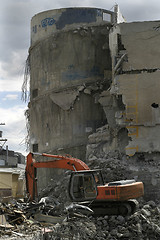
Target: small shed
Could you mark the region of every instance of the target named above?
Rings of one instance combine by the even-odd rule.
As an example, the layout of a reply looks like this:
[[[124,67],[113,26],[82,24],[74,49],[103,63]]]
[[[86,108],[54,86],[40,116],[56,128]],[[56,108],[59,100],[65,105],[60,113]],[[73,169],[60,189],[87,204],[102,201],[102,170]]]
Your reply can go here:
[[[20,173],[18,171],[14,171],[14,169],[4,168],[0,168],[0,198],[9,197],[11,197],[16,198],[18,190],[18,180]]]

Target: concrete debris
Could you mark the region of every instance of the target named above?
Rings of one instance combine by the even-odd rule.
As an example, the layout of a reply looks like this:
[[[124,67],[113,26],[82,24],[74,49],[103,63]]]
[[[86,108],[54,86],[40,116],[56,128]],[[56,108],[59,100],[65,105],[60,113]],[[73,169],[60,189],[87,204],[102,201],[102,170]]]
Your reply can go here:
[[[90,140],[87,142],[92,143],[99,143],[103,141],[109,141],[110,139],[110,134],[108,125],[107,125],[103,127],[103,131],[102,128],[97,129],[97,132],[90,135],[89,135],[88,139]]]
[[[77,89],[79,92],[83,91],[85,88],[85,86],[81,85],[83,86],[79,86]]]
[[[51,100],[57,105],[64,110],[68,110],[72,108],[76,100],[82,91],[86,94],[92,95],[90,94],[97,91],[102,87],[100,86],[92,85],[87,87],[82,85],[82,86],[77,87],[77,89],[73,90],[67,90],[55,93],[51,93],[50,96]]]
[[[130,157],[126,156],[125,151],[125,146],[129,144],[128,132],[125,127],[120,129],[117,127],[111,127],[110,124],[106,124],[104,127],[98,128],[96,132],[92,134],[88,137],[88,142],[86,154],[87,159],[90,163],[89,167],[92,169],[95,167],[103,169],[106,177],[106,182],[114,181],[125,178],[128,179],[132,178],[143,182],[145,186],[145,201],[154,200],[160,200],[160,190],[159,186],[160,182],[159,173],[160,166],[158,153],[153,154],[152,152],[148,153],[136,153],[134,157]],[[120,148],[121,152],[115,150]],[[110,118],[112,114],[108,112]],[[156,133],[151,135],[155,136]]]
[[[64,218],[59,222],[55,223],[51,223],[47,220],[53,216],[48,215],[38,215],[41,217],[46,217],[45,224],[41,222],[42,218],[36,220],[36,222],[31,216],[28,220],[26,217],[24,222],[18,225],[14,224],[11,229],[5,228],[5,229],[0,226],[0,239],[19,239],[34,239],[32,240],[40,239],[38,240],[44,239],[48,240],[50,239],[54,240],[63,239],[75,239],[82,240],[80,239],[96,240],[115,239],[113,240],[124,239],[153,239],[158,240],[160,237],[160,205],[157,205],[155,202],[151,201],[146,203],[142,202],[140,204],[140,209],[131,216],[124,217],[122,216],[107,216],[92,217],[94,216],[86,217],[80,217],[74,216],[71,218]]]
[[[29,203],[13,201],[8,205],[4,203],[0,205],[1,216],[0,233],[0,240],[5,239],[11,239],[56,240],[67,240],[71,239],[86,240],[117,240],[136,239],[140,240],[144,239],[149,240],[151,239],[156,240],[160,239],[160,205],[158,200],[145,201],[142,199],[139,200],[139,207],[133,215],[129,216],[110,216],[106,215],[102,216],[87,215],[92,211],[80,204],[74,204],[70,202],[67,190],[68,183],[69,181],[70,171],[66,171],[61,173],[61,179],[56,180],[56,176],[54,176],[47,187],[39,193],[39,201]],[[94,154],[94,162],[90,157],[87,163],[91,169],[99,168],[103,169],[104,180],[105,182],[128,178],[128,176],[132,178],[133,177],[132,172],[128,167],[127,163],[118,157],[118,153],[113,155],[111,152],[109,157],[101,158],[97,158]],[[5,227],[2,225],[2,219]],[[101,132],[102,128],[98,130]]]
[[[73,204],[73,203],[65,209],[68,211],[69,215],[73,215],[75,213],[79,213],[84,215],[88,215],[87,216],[92,214],[92,216],[94,212],[89,207],[78,204]]]
[[[63,216],[59,216],[61,217],[47,215],[45,214],[38,213],[34,215],[34,220],[44,223],[49,223],[53,224],[60,223],[66,218]]]
[[[69,110],[72,106],[73,108],[74,103],[76,99],[79,94],[80,93],[74,90],[69,90],[71,91],[67,91],[56,93],[52,93],[50,96],[50,97],[55,104],[56,104],[64,110]]]
[[[84,90],[84,93],[87,94],[91,94],[91,90],[87,88],[87,89]]]
[[[72,219],[74,220],[64,222],[61,224],[57,224],[53,227],[52,232],[48,233],[45,234],[46,239],[52,239],[54,240],[63,239],[70,240],[68,239],[82,240],[91,239],[95,239],[96,231],[96,227],[94,223],[88,219],[87,220],[85,219],[79,221],[79,219]]]

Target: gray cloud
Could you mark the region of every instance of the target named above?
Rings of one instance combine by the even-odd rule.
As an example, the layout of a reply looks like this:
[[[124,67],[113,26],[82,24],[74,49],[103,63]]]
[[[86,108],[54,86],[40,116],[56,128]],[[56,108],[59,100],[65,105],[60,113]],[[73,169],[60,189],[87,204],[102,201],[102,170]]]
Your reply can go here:
[[[133,1],[126,1],[128,0],[123,1],[119,0],[119,5],[124,16],[126,17],[127,21],[148,21],[157,20],[160,18],[159,14],[160,8],[160,2],[157,0],[148,1],[144,0],[138,0],[131,2]]]
[[[10,76],[16,74],[16,69],[14,72],[12,66],[14,62],[15,53],[20,55],[19,59],[20,59],[24,62],[27,57],[28,50],[30,43],[30,22],[32,17],[39,12],[44,11],[51,9],[79,6],[90,7],[104,8],[109,10],[113,7],[114,3],[112,0],[98,0],[84,0],[78,1],[72,0],[68,1],[64,0],[53,0],[55,1],[47,0],[41,0],[37,1],[33,0],[6,0],[1,3],[0,16],[0,53],[0,62],[3,62],[2,66],[3,70],[6,70],[10,71]],[[132,1],[124,0],[116,0],[119,5],[122,13],[127,21],[134,21],[155,20],[159,18],[160,4],[158,0],[147,1],[145,0],[136,0]]]

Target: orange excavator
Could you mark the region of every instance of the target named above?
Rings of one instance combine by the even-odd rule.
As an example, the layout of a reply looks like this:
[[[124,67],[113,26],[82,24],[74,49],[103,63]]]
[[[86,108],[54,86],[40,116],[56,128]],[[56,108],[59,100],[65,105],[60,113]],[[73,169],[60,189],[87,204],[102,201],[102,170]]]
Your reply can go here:
[[[97,214],[110,215],[115,214],[128,215],[134,213],[137,206],[137,202],[136,199],[144,195],[144,191],[143,182],[136,182],[134,179],[130,180],[123,180],[112,182],[104,183],[101,169],[90,170],[88,166],[82,161],[76,158],[69,156],[54,155],[43,153],[42,154],[36,153],[29,153],[27,156],[26,171],[25,169],[26,179],[26,187],[28,194],[29,198],[31,201],[38,197],[37,186],[37,168],[50,168],[67,169],[72,171],[69,183],[69,196],[73,202],[80,202],[84,204],[89,205],[92,210]]]

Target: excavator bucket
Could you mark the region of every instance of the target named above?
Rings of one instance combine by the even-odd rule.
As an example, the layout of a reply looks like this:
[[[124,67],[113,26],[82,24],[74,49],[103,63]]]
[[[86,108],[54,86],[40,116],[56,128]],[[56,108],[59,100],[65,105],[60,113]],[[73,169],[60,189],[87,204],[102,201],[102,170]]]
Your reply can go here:
[[[95,200],[97,196],[98,193],[97,190],[96,180],[94,175],[94,171],[90,170],[91,171],[84,171],[72,172],[70,179],[69,188],[69,194],[72,201],[79,202]]]

